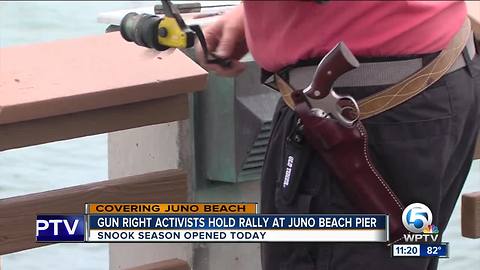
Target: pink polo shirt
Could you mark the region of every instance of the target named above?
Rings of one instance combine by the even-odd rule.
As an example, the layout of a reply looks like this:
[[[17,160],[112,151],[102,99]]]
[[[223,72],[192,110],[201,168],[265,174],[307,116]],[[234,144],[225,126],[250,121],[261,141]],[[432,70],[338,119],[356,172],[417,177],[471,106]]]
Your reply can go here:
[[[466,7],[463,1],[360,1],[331,1],[321,4],[311,1],[244,1],[247,42],[251,53],[258,63],[268,71],[276,71],[299,60],[303,60],[320,57],[330,50],[338,41],[344,41],[356,56],[399,56],[430,53],[442,50],[461,26],[466,15]]]

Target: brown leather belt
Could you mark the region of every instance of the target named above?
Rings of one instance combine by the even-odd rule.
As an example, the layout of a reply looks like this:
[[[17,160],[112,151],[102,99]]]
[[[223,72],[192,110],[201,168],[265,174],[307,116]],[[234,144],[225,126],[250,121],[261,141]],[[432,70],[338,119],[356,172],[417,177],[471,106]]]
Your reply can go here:
[[[473,49],[468,50],[470,59],[474,57],[475,53],[473,37],[471,30],[470,20],[466,19],[459,32],[454,36],[445,49],[440,52],[430,63],[398,83],[373,95],[367,97],[357,102],[360,109],[360,119],[365,119],[374,116],[392,108],[412,98],[440,79],[445,74],[456,70],[466,64],[460,55],[468,42],[470,49],[473,45]],[[275,88],[280,91],[286,104],[293,109],[293,102],[291,98],[291,93],[295,90],[290,85],[279,79],[279,75],[275,74]]]

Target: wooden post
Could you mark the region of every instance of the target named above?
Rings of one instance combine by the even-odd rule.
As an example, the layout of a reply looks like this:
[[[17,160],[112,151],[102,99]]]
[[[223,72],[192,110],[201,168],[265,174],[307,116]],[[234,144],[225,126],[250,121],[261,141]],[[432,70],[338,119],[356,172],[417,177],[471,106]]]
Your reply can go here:
[[[462,195],[461,218],[462,236],[470,238],[480,238],[480,192],[473,192]]]
[[[146,172],[180,167],[182,162],[182,156],[190,156],[184,153],[188,147],[190,140],[187,135],[180,132],[181,122],[173,122],[158,125],[145,127],[110,133],[108,139],[108,152],[109,178],[113,179]],[[111,270],[130,268],[150,263],[166,260],[173,258],[178,258],[191,263],[192,259],[192,252],[193,248],[191,243],[113,243],[109,245],[109,266]],[[189,198],[185,197],[185,201]]]

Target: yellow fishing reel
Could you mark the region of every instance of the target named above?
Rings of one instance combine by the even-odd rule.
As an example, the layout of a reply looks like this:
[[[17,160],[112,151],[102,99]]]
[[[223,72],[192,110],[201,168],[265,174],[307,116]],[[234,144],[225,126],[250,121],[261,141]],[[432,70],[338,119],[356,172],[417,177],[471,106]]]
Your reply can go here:
[[[190,28],[183,28],[178,24],[174,18],[168,17],[161,18],[155,15],[143,14],[139,14],[132,12],[126,15],[122,20],[120,28],[120,31],[123,38],[128,41],[135,42],[137,45],[156,49],[162,51],[171,48],[188,48],[194,46],[195,34]]]
[[[162,6],[165,16],[161,18],[155,15],[143,14],[132,12],[125,15],[120,24],[120,31],[123,38],[128,41],[137,43],[137,45],[155,49],[161,51],[171,48],[189,48],[194,46],[195,38],[198,38],[203,50],[205,58],[208,63],[218,64],[225,67],[230,67],[231,61],[227,59],[221,58],[212,53],[208,52],[204,36],[200,26],[196,25],[187,26],[183,20],[177,8],[168,0],[162,0]]]

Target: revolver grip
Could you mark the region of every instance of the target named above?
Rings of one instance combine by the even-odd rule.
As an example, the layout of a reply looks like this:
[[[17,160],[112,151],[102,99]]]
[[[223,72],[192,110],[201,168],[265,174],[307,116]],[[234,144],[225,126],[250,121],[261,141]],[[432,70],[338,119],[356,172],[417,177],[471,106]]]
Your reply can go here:
[[[303,92],[311,98],[318,99],[325,97],[330,91],[336,79],[345,73],[359,66],[359,62],[348,48],[343,42],[339,42],[322,60],[317,67],[316,71],[315,71],[311,85]]]

